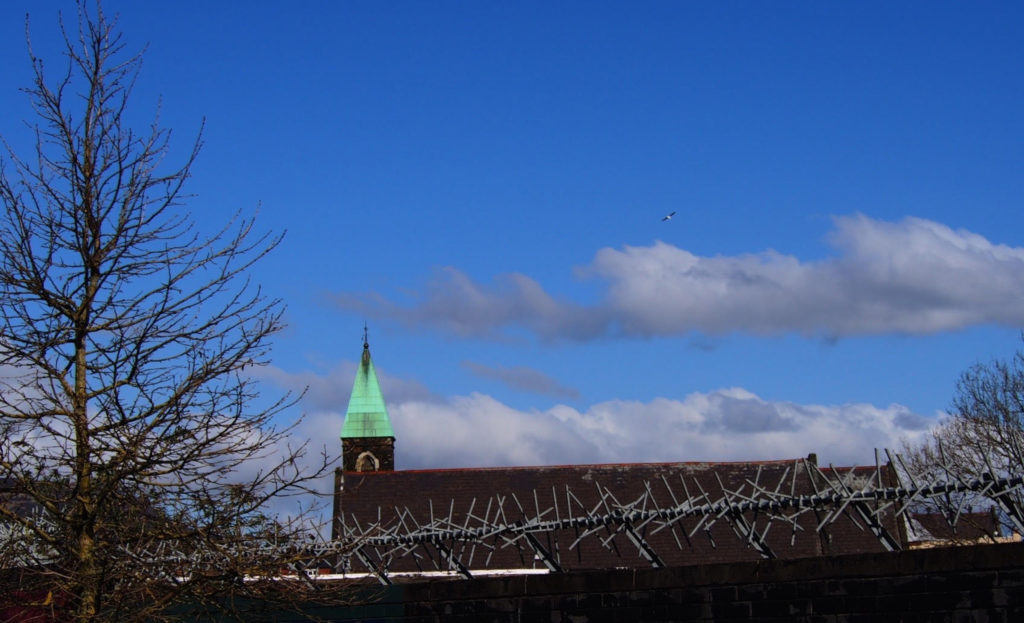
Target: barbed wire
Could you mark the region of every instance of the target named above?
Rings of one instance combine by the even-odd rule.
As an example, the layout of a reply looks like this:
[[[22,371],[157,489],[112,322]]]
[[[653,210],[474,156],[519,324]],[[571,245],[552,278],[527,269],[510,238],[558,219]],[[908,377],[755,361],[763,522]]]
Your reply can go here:
[[[776,527],[788,531],[790,545],[802,531],[825,535],[841,519],[872,535],[888,551],[904,549],[906,540],[899,535],[900,521],[908,521],[914,511],[934,502],[946,509],[941,515],[953,533],[969,508],[982,501],[996,507],[1018,534],[1024,534],[1024,513],[1020,502],[1024,473],[996,475],[988,472],[978,479],[931,480],[911,473],[900,458],[886,450],[887,464],[877,461],[873,468],[821,468],[805,459],[796,462],[774,483],[764,483],[761,470],[738,487],[728,488],[716,474],[718,488],[714,494],[693,478],[692,489],[681,474],[675,487],[666,475],[660,479],[672,502],[657,500],[650,481],[630,501],[620,502],[610,488],[598,485],[598,503],[586,509],[567,484],[561,506],[557,492],[552,490],[550,499],[534,490],[526,508],[515,494],[496,494],[484,502],[484,514],[473,513],[477,500],[470,500],[470,510],[457,518],[453,499],[446,514],[435,513],[431,504],[428,516],[419,521],[408,508],[396,508],[387,521],[382,508],[373,522],[360,521],[355,515],[343,525],[343,538],[330,546],[342,556],[337,566],[344,570],[354,570],[353,560],[384,584],[391,583],[390,569],[412,559],[418,568],[452,572],[463,577],[472,577],[478,549],[484,551],[483,570],[489,567],[492,554],[506,548],[523,549],[551,573],[566,570],[558,536],[572,530],[575,536],[565,549],[571,553],[589,539],[620,555],[631,548],[619,548],[617,540],[623,540],[653,567],[663,567],[665,557],[651,541],[661,531],[670,531],[679,550],[701,537],[717,548],[711,528],[720,521],[728,525],[732,534],[764,559],[779,557],[778,546],[770,544],[769,533]],[[815,490],[811,494],[794,494],[801,470]],[[892,469],[906,485],[885,486]]]
[[[898,456],[885,450],[887,461],[868,468],[820,468],[807,458],[796,461],[771,483],[760,468],[737,486],[727,487],[714,471],[715,489],[680,474],[661,474],[659,486],[647,480],[623,502],[611,489],[595,482],[595,497],[582,495],[568,486],[543,492],[532,490],[524,501],[514,493],[497,492],[481,502],[471,499],[466,512],[457,513],[454,498],[437,513],[431,500],[426,516],[417,517],[408,506],[377,510],[375,518],[351,516],[341,526],[340,537],[331,541],[314,532],[300,538],[260,534],[202,547],[160,540],[143,546],[122,547],[122,555],[135,564],[157,570],[172,581],[217,568],[264,568],[268,560],[280,564],[273,574],[309,582],[328,573],[351,577],[370,575],[386,585],[401,571],[439,572],[466,578],[494,569],[494,559],[513,552],[523,563],[520,573],[532,566],[554,574],[570,569],[570,557],[591,543],[623,559],[633,551],[647,566],[666,567],[666,542],[683,551],[699,540],[718,548],[712,528],[725,523],[733,537],[765,559],[777,558],[805,532],[830,540],[830,529],[840,520],[873,537],[885,550],[896,551],[907,545],[899,530],[917,510],[930,505],[943,508],[941,516],[953,533],[974,505],[981,503],[995,508],[1013,530],[1024,535],[1024,509],[1021,502],[1024,472],[984,473],[979,479],[958,478],[951,469],[942,470],[948,480],[912,473]],[[0,524],[0,560],[5,567],[46,564],[56,559],[56,552],[16,525]],[[798,484],[809,483],[813,492],[797,494]],[[36,523],[45,529],[46,519],[39,516]]]

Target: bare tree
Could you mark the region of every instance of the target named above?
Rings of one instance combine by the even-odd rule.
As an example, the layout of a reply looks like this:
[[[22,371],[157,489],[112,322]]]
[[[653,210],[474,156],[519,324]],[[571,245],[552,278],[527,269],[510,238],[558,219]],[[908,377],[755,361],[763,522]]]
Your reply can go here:
[[[972,481],[1024,474],[1024,351],[1018,350],[1011,359],[976,364],[963,372],[957,382],[949,414],[921,443],[904,447],[903,454],[909,468],[919,474],[926,474],[937,480],[954,481]],[[968,526],[972,518],[965,514],[968,509],[978,510],[991,506],[991,501],[978,496],[970,497],[953,497],[936,501],[936,507],[928,510],[941,513],[951,520],[961,517]],[[1002,520],[1003,531],[1017,530],[1017,522],[1011,521],[1005,512],[996,512]],[[1017,491],[1015,503],[1021,508],[1024,497]]]
[[[275,426],[274,418],[294,402],[289,396],[263,402],[246,371],[268,361],[270,338],[282,329],[283,305],[249,281],[251,267],[279,244],[280,237],[256,232],[252,219],[237,217],[214,235],[200,235],[182,204],[182,190],[201,146],[198,137],[179,168],[164,170],[170,133],[155,122],[142,134],[129,127],[127,109],[142,57],[127,55],[115,19],[79,4],[77,32],[63,31],[67,65],[54,81],[28,45],[34,79],[26,90],[36,113],[34,153],[22,158],[5,142],[6,157],[0,161],[0,431],[0,524],[0,559],[7,569],[0,582],[16,578],[17,590],[0,590],[0,600],[28,600],[33,607],[60,608],[63,617],[79,621],[156,619],[169,616],[184,604],[225,604],[232,595],[266,596],[282,583],[250,581],[275,576],[299,554],[295,548],[275,547],[301,536],[300,522],[269,518],[263,510],[271,498],[307,492],[305,486],[325,473],[330,461],[323,455],[311,457],[312,468],[301,469],[307,447],[287,445],[292,428]]]

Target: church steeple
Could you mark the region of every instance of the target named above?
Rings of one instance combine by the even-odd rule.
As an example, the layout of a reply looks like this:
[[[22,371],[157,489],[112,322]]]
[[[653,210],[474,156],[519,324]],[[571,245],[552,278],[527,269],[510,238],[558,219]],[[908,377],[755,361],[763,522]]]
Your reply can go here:
[[[348,471],[390,471],[394,469],[394,434],[369,350],[367,330],[364,325],[363,351],[350,397],[349,403],[341,433],[343,470]]]

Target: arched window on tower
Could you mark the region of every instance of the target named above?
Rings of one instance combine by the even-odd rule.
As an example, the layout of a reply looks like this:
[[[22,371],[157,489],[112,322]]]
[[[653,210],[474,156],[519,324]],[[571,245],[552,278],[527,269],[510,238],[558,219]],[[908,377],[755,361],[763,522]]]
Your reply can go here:
[[[360,472],[379,471],[379,461],[371,452],[367,451],[360,454],[355,461],[355,471]]]

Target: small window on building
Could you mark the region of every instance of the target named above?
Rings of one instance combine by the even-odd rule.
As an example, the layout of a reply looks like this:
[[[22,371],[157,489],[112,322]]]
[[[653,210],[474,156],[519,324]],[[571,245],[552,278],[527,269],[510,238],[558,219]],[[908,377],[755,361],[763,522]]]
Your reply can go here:
[[[379,461],[371,452],[364,452],[357,457],[355,465],[355,471],[362,472],[377,471],[379,468]]]

